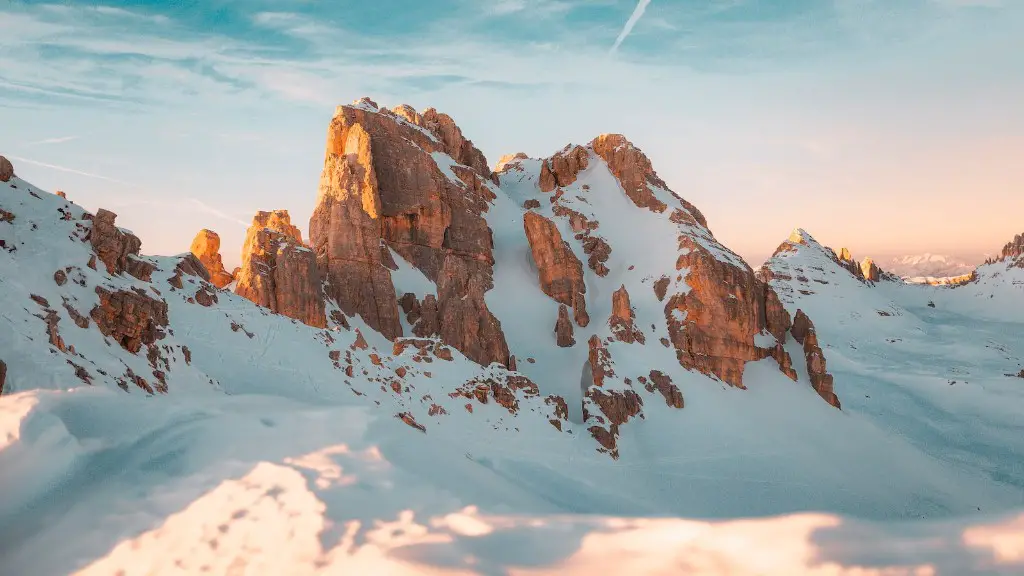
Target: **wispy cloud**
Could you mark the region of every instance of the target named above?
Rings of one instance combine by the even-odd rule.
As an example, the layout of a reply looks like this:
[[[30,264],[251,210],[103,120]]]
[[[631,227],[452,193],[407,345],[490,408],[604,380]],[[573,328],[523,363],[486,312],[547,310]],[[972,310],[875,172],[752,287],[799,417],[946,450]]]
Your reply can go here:
[[[652,0],[639,0],[636,7],[624,26],[611,49],[612,53],[616,52],[625,39],[628,37],[637,23],[642,17],[648,6]]]
[[[65,136],[61,137],[57,137],[44,139],[28,143],[26,146],[32,146],[64,143],[76,140],[80,137],[77,136]]]
[[[128,186],[134,186],[127,182],[114,178],[94,173],[63,166],[42,162],[35,160],[11,155],[9,158],[17,161],[49,169],[107,181]]]
[[[243,227],[248,227],[249,223],[236,217],[231,215],[226,212],[195,198],[188,198],[188,201],[196,208],[200,211],[224,220],[235,223]]]

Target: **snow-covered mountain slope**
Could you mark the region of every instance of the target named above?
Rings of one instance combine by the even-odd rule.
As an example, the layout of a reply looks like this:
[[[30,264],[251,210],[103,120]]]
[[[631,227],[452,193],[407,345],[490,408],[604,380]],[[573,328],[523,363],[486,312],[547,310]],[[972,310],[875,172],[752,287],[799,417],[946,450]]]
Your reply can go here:
[[[944,278],[960,276],[970,274],[975,268],[975,264],[970,263],[963,259],[952,255],[924,253],[920,254],[898,256],[890,259],[885,266],[887,270],[904,278]]]
[[[14,177],[0,185],[0,358],[7,366],[0,409],[0,565],[15,574],[226,573],[244,566],[253,573],[793,573],[849,567],[944,565],[969,569],[1013,570],[1013,545],[1024,527],[1004,511],[1022,507],[1019,428],[1020,391],[989,378],[984,386],[923,386],[917,381],[894,381],[916,400],[876,414],[857,396],[866,387],[894,387],[864,375],[893,369],[905,374],[933,369],[932,355],[864,355],[859,366],[832,351],[847,336],[839,302],[896,312],[886,281],[869,285],[801,248],[776,258],[811,258],[840,294],[809,313],[844,410],[822,400],[823,366],[789,321],[802,294],[772,280],[770,291],[739,258],[715,240],[699,210],[671,193],[636,148],[623,139],[604,137],[545,159],[518,158],[486,179],[483,159],[442,114],[382,110],[366,102],[342,110],[332,123],[317,230],[310,247],[327,275],[326,290],[281,274],[261,276],[271,258],[281,270],[309,255],[306,247],[270,243],[242,276],[278,313],[209,283],[196,257],[139,257],[137,238],[115,226],[110,212],[91,213]],[[922,534],[960,538],[941,556],[913,547],[881,562],[866,555],[891,531],[885,520],[944,519],[914,526]],[[730,519],[814,510],[830,513],[741,522],[657,520],[666,517]],[[977,339],[959,353],[993,368]],[[936,329],[947,338],[962,327],[941,316]],[[345,284],[347,272],[365,274],[371,285]],[[750,561],[751,545],[775,552]],[[850,334],[878,342],[867,326]],[[466,355],[495,359],[484,367]]]
[[[813,316],[821,340],[827,343],[823,350],[836,381],[836,392],[843,398],[844,409],[851,417],[870,421],[934,458],[957,463],[988,476],[992,481],[1016,488],[1019,499],[1024,497],[1024,425],[1020,416],[1024,401],[1024,381],[1018,376],[1024,368],[1024,339],[1020,337],[1024,313],[1024,270],[1001,262],[980,267],[975,281],[959,287],[910,285],[898,282],[867,283],[857,279],[835,261],[835,253],[815,241],[808,233],[798,230],[761,269],[790,311],[802,310]]]

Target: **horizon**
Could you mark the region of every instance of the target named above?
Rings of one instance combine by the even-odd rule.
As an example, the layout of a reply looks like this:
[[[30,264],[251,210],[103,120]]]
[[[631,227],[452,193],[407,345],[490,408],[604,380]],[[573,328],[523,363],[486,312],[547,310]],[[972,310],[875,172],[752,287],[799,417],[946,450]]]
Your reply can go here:
[[[704,212],[714,235],[756,267],[797,227],[804,228],[826,245],[883,263],[893,256],[927,253],[953,255],[978,264],[1024,229],[1014,218],[1024,209],[1024,174],[1016,167],[1024,151],[1024,118],[1007,112],[1024,98],[1024,79],[1007,73],[1024,65],[1014,32],[1024,25],[1024,3],[970,0],[905,0],[882,7],[870,2],[694,2],[507,0],[482,7],[463,0],[425,5],[394,2],[345,9],[302,3],[289,12],[272,12],[270,3],[255,2],[190,12],[188,7],[120,2],[45,4],[14,2],[0,6],[1,47],[9,56],[0,66],[0,152],[12,160],[20,177],[92,209],[107,208],[119,214],[118,223],[140,235],[146,253],[181,254],[202,227],[219,232],[227,265],[237,265],[246,228],[257,210],[287,209],[306,238],[323,160],[324,139],[333,107],[367,95],[388,108],[403,103],[448,113],[494,166],[501,155],[522,151],[533,157],[546,157],[570,142],[584,144],[599,133],[622,132],[644,151],[670,188]]]

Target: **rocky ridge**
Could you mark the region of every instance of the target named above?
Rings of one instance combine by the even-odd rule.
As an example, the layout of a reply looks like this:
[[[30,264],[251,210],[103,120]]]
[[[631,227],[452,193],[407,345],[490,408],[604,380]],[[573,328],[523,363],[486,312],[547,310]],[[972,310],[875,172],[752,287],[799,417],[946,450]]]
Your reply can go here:
[[[784,379],[799,379],[785,345],[792,336],[802,345],[811,386],[828,404],[839,407],[812,325],[804,314],[796,327],[772,286],[715,238],[700,210],[668,189],[643,152],[622,135],[604,134],[584,146],[572,145],[539,161],[520,153],[501,159],[495,173],[450,117],[430,109],[420,113],[405,105],[388,110],[365,98],[352,105],[338,107],[328,129],[324,165],[307,245],[285,210],[257,213],[246,235],[241,268],[233,275],[223,269],[216,233],[201,231],[188,258],[169,265],[139,257],[139,238],[114,226],[112,213],[100,210],[87,234],[97,258],[112,276],[124,273],[154,285],[167,273],[170,291],[186,290],[186,302],[213,309],[227,296],[220,289],[235,281],[234,293],[266,310],[295,320],[315,330],[348,330],[361,323],[404,351],[415,341],[417,363],[432,357],[425,350],[444,344],[490,372],[494,381],[507,382],[510,369],[540,381],[540,389],[558,390],[545,405],[583,411],[582,423],[606,453],[618,458],[621,426],[646,416],[643,406],[654,396],[676,410],[684,407],[683,392],[673,380],[701,376],[743,389],[746,364],[770,360]],[[173,312],[134,302],[134,289],[109,291],[105,310],[134,309],[126,329],[102,315],[94,317],[98,326],[132,353],[155,345],[173,329]],[[522,247],[531,269],[517,294],[532,310],[551,309],[543,326],[523,325],[506,285],[495,291],[496,270],[508,272],[519,266],[504,256],[498,261],[494,238],[499,225],[503,240]],[[553,375],[583,364],[579,391],[561,389]],[[332,353],[330,360],[350,378],[359,378],[347,355]],[[418,430],[425,419],[406,409],[402,420]],[[231,321],[231,331],[251,339],[257,336],[241,322]],[[882,275],[869,265],[856,268],[867,282]],[[491,395],[501,400],[509,395],[491,382]],[[519,344],[531,339],[530,350],[510,347],[510,336]],[[512,388],[536,397],[529,385],[514,384]],[[157,389],[168,389],[164,369]],[[586,297],[591,293],[607,295],[592,303]],[[498,223],[522,221],[517,230]],[[403,394],[403,385],[392,383],[395,394]],[[607,321],[590,323],[592,313]],[[410,274],[423,278],[413,286]],[[531,336],[548,332],[548,340]]]

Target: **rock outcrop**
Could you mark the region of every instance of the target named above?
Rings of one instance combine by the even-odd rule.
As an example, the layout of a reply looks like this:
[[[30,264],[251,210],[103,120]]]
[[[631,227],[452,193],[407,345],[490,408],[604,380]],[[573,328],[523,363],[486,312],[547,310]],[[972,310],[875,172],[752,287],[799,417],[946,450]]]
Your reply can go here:
[[[118,275],[124,272],[129,266],[129,258],[138,256],[141,248],[141,242],[137,236],[116,226],[115,222],[117,215],[111,211],[100,208],[92,218],[92,228],[89,234],[89,238],[94,251],[100,260],[105,266],[108,273],[112,275]]]
[[[242,254],[242,265],[237,278],[236,293],[274,312],[293,318],[311,326],[321,328],[326,326],[325,303],[321,279],[314,252],[302,244],[300,231],[292,225],[287,211],[280,210],[271,212],[258,212],[248,230]]]
[[[1002,248],[998,257],[987,259],[985,263],[990,264],[1000,261],[1009,261],[1011,266],[1024,268],[1024,234],[1019,234]]]
[[[507,366],[510,356],[499,322],[488,310],[483,295],[493,287],[492,236],[483,215],[493,194],[487,187],[491,174],[485,159],[448,116],[430,109],[420,114],[407,105],[389,111],[366,99],[354,105],[338,107],[328,130],[326,155],[317,205],[310,221],[310,238],[320,268],[326,278],[328,293],[348,315],[358,315],[390,340],[402,335],[397,298],[390,276],[392,250],[437,284],[437,332],[441,339],[482,365],[497,362]],[[452,165],[445,154],[464,166]]]
[[[218,288],[223,288],[234,280],[233,275],[225,270],[220,252],[220,236],[215,232],[204,228],[194,237],[189,251],[197,257],[207,270],[211,282]]]
[[[833,377],[827,371],[825,359],[818,342],[815,330],[812,322],[803,311],[798,309],[795,315],[791,331],[794,337],[803,347],[807,368],[812,386],[819,395],[827,402],[834,407],[841,408],[839,399],[834,392]]]
[[[0,155],[0,182],[9,182],[14,175],[14,168],[11,162],[4,156]]]
[[[754,272],[737,257],[724,257],[709,250],[686,234],[680,236],[681,253],[676,269],[688,269],[686,281],[690,291],[669,296],[665,311],[671,341],[683,366],[716,377],[733,386],[744,387],[742,377],[746,362],[772,357],[779,361],[781,371],[794,378],[789,357],[782,348],[790,322],[789,316],[773,289],[755,276]],[[759,347],[754,340],[759,334],[769,334],[775,338],[775,344],[772,348]]]
[[[569,186],[576,181],[579,172],[587,168],[589,161],[587,150],[583,147],[570,145],[560,152],[543,161],[540,174],[539,185],[542,192],[551,192],[557,187]]]
[[[538,272],[541,290],[555,301],[573,308],[575,321],[582,327],[589,325],[589,317],[586,310],[585,294],[586,288],[584,281],[582,264],[572,251],[571,247],[563,239],[555,224],[550,220],[534,212],[526,212],[524,216],[524,228]]]
[[[2,360],[0,360],[0,395],[3,395],[6,379],[7,371],[7,367],[6,363]]]
[[[631,305],[629,295],[624,285],[612,294],[612,312],[608,322],[613,335],[617,340],[628,343],[636,342],[644,345],[645,339],[643,332],[637,329],[634,322],[634,312]]]
[[[519,152],[514,154],[507,154],[501,157],[495,166],[494,171],[496,173],[500,173],[506,170],[507,167],[520,160],[528,159],[528,155],[522,152]]]
[[[96,290],[100,302],[90,311],[90,316],[104,336],[111,338],[128,352],[137,353],[143,345],[149,345],[164,337],[163,328],[168,325],[168,308],[165,301],[153,297],[141,290],[113,290],[98,286]]]
[[[556,335],[556,342],[559,347],[571,347],[575,345],[574,331],[572,323],[569,317],[568,309],[565,304],[560,304],[554,330]]]
[[[669,190],[666,184],[655,172],[650,161],[643,152],[621,134],[604,134],[594,139],[589,146],[604,160],[623,188],[626,194],[636,206],[658,212],[664,212],[667,208],[666,204],[658,199],[651,186],[665,190]],[[683,207],[701,227],[707,228],[706,219],[696,207],[680,198]]]

